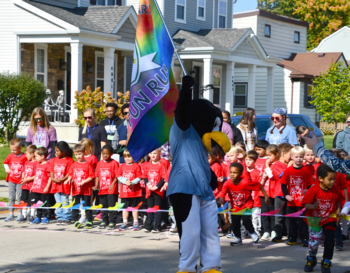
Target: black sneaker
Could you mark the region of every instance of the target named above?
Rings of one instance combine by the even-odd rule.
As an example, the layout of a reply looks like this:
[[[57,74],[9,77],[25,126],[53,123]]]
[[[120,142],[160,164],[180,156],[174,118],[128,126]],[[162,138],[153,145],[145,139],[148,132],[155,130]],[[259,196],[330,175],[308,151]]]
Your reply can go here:
[[[99,229],[105,229],[108,225],[106,222],[102,222],[99,226]]]
[[[349,236],[347,235],[348,236],[342,235],[342,239],[343,243],[345,242],[349,242],[350,240],[349,241]]]
[[[296,245],[297,244],[297,240],[292,238],[288,238],[288,240],[286,240],[286,244],[289,245]]]
[[[110,230],[114,230],[116,225],[113,223],[111,223],[109,224],[107,229]]]
[[[332,262],[331,264],[330,260],[327,259],[323,259],[321,262],[321,272],[324,273],[331,273],[330,267],[332,266]]]
[[[343,242],[341,241],[336,241],[335,250],[342,251],[343,249]]]
[[[80,228],[82,224],[78,221],[77,220],[74,224],[74,227],[78,229]]]
[[[308,241],[305,239],[301,239],[301,245],[304,247],[308,247]]]
[[[87,222],[85,226],[85,229],[92,229],[93,225],[93,223],[91,222]]]
[[[273,239],[272,237],[272,242],[282,242],[283,240],[282,239],[282,235],[277,234]]]
[[[307,256],[306,261],[307,259],[307,262],[304,268],[304,271],[307,272],[312,272],[314,268],[317,264],[317,260],[315,256]]]

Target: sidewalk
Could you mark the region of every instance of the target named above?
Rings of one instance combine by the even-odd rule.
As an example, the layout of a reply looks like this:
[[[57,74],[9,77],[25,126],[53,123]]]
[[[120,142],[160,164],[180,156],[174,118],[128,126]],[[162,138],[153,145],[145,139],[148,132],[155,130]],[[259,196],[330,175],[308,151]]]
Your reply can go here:
[[[8,198],[8,183],[4,180],[0,180],[0,197],[4,197]]]

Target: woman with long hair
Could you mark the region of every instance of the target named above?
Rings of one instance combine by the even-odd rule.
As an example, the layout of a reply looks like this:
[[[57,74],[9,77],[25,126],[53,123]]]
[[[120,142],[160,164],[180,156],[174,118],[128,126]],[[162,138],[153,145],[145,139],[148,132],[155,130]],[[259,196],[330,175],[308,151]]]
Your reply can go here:
[[[243,137],[243,141],[246,147],[246,151],[249,152],[247,151],[253,150],[255,145],[258,140],[258,132],[255,123],[256,113],[255,109],[249,107],[245,109],[239,124],[238,123],[237,127],[241,132]]]
[[[283,143],[288,143],[292,145],[299,145],[297,134],[295,128],[289,125],[287,125],[287,110],[283,108],[276,108],[273,113],[271,119],[273,121],[274,125],[267,130],[266,137],[266,141],[267,141],[271,144],[275,144],[277,145]]]
[[[223,120],[223,121],[229,124],[230,125],[234,135],[233,144],[234,145],[238,142],[244,142],[243,137],[240,130],[232,123],[230,118],[231,116],[230,112],[225,110],[223,112],[222,110]]]
[[[44,147],[48,150],[48,154],[47,161],[54,157],[53,151],[54,151],[57,140],[56,130],[50,123],[45,112],[42,108],[38,107],[33,110],[31,117],[30,126],[27,133],[26,140],[26,146],[30,145],[34,145],[38,148],[40,147]]]

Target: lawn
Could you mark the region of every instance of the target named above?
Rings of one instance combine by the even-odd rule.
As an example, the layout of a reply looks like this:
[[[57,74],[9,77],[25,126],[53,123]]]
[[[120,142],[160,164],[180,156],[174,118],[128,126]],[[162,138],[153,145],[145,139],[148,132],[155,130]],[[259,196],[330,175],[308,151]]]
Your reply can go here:
[[[328,149],[334,148],[333,147],[333,142],[334,136],[332,135],[326,135],[328,136],[324,136],[325,147]]]

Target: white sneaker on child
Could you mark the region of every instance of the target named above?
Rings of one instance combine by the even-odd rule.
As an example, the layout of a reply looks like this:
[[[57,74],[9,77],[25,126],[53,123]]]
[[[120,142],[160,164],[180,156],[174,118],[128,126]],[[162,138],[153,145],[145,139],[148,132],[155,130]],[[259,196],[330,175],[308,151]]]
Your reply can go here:
[[[242,245],[242,240],[239,238],[235,237],[233,241],[230,242],[230,245],[233,246],[237,246]]]
[[[268,232],[264,232],[263,236],[261,238],[262,241],[269,241],[270,239],[270,234]]]
[[[257,233],[253,232],[255,233],[250,234],[251,237],[254,244],[257,244],[258,243],[260,239]]]
[[[272,231],[271,234],[271,239],[276,237],[277,235],[278,234],[274,231]]]

